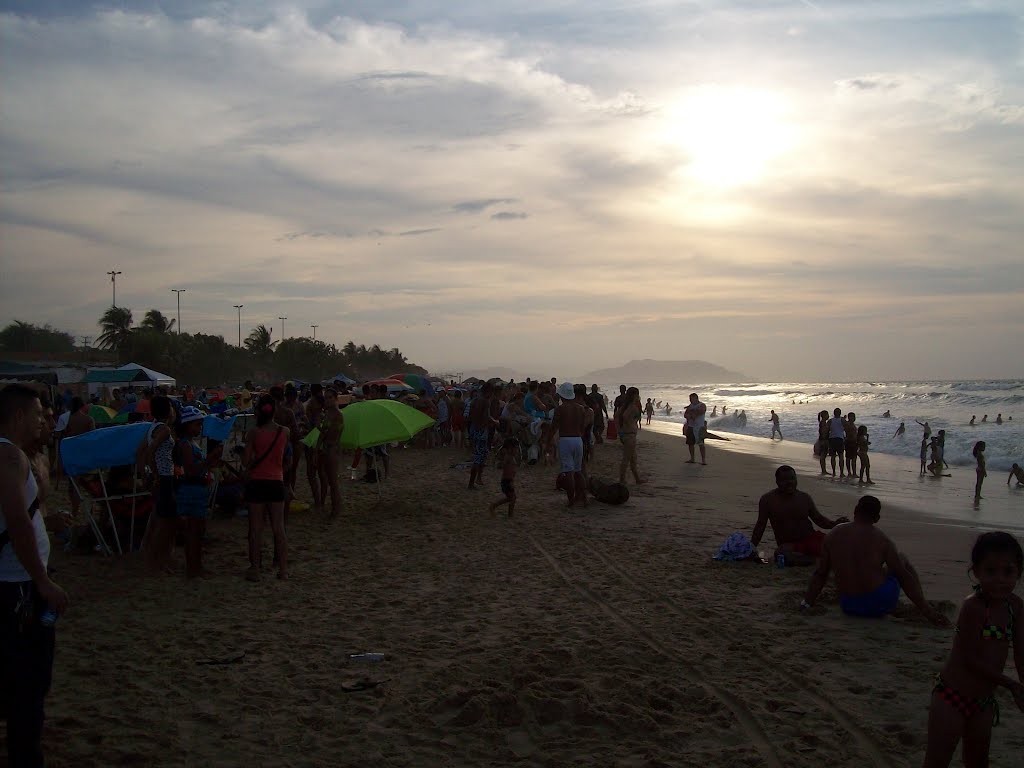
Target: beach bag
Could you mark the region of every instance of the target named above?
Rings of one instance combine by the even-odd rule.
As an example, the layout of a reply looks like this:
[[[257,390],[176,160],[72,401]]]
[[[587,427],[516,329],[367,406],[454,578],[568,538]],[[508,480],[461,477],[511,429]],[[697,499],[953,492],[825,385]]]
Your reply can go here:
[[[614,419],[613,419],[608,422],[606,435],[606,439],[613,441],[618,439],[618,434],[617,425]]]
[[[591,476],[589,484],[589,489],[592,496],[600,502],[611,505],[620,505],[626,502],[630,496],[630,492],[628,486],[619,482],[607,483],[592,477]]]
[[[826,440],[820,439],[814,443],[813,448],[813,456],[817,458],[827,454],[827,449],[828,445]]]

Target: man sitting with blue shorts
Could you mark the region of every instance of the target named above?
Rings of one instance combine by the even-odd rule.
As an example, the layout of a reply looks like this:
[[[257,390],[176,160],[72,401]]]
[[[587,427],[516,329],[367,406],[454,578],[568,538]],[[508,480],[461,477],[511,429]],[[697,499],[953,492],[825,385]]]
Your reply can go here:
[[[859,500],[855,509],[853,522],[835,527],[825,537],[820,558],[801,606],[802,611],[810,608],[826,584],[831,570],[835,570],[841,608],[848,615],[867,617],[880,617],[892,612],[898,604],[901,588],[932,624],[949,627],[949,620],[931,607],[925,598],[918,574],[903,554],[898,551],[893,541],[875,526],[880,518],[881,503],[875,496],[865,495]]]

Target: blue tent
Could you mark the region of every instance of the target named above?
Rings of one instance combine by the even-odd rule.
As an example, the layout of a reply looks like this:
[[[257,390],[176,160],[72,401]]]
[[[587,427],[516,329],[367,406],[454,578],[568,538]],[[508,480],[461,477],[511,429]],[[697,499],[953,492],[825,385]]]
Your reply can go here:
[[[119,426],[107,427],[64,439],[60,443],[60,454],[65,473],[69,476],[76,476],[111,467],[135,464],[137,448],[146,437],[151,425],[143,422]]]
[[[65,473],[79,494],[84,495],[76,480],[78,476],[117,466],[136,466],[136,451],[146,438],[152,424],[144,422],[130,424],[100,429],[63,439],[60,444],[60,454]],[[123,552],[110,502],[116,500],[131,499],[132,505],[131,531],[129,541],[134,541],[135,507],[138,497],[149,496],[149,491],[138,491],[110,496],[101,473],[99,482],[102,489],[102,496],[91,495],[92,501],[105,503],[118,552]],[[84,513],[103,551],[108,554],[112,552],[93,513],[93,504],[83,506]]]
[[[336,381],[340,381],[346,384],[351,385],[358,383],[342,373],[329,377],[321,383],[326,386]]]

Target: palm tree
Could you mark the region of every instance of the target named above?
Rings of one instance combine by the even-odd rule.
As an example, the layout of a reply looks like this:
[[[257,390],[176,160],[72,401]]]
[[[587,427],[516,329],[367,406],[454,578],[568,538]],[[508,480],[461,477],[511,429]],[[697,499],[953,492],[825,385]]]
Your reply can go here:
[[[0,332],[0,348],[13,352],[27,353],[32,346],[36,332],[35,326],[23,321],[15,320]]]
[[[252,330],[244,342],[245,347],[252,353],[258,355],[265,355],[272,351],[279,341],[272,341],[272,330],[261,324]]]
[[[168,320],[159,310],[154,309],[150,309],[146,314],[143,320],[140,324],[141,328],[154,331],[161,334],[171,332],[175,326],[176,320],[172,319]]]
[[[110,307],[104,313],[98,322],[104,332],[97,339],[97,343],[100,349],[120,351],[126,349],[131,338],[133,319],[131,309],[120,307]]]

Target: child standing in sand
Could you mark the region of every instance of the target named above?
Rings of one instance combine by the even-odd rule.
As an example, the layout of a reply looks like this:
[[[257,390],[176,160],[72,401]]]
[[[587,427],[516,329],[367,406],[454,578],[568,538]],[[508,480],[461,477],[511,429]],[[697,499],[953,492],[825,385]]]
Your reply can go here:
[[[993,723],[998,720],[998,704],[994,694],[996,688],[1002,686],[1010,691],[1017,706],[1024,712],[1024,601],[1013,592],[1024,569],[1024,551],[1012,535],[997,531],[979,535],[971,554],[971,570],[978,582],[974,594],[963,603],[957,622],[952,651],[933,689],[929,717],[925,768],[945,768],[950,765],[959,742],[963,739],[963,763],[969,768],[989,765],[989,747]],[[1003,672],[1011,644],[1018,677],[1016,682]]]
[[[175,491],[177,514],[186,521],[186,577],[191,578],[206,575],[202,564],[202,538],[209,509],[209,493],[210,469],[219,459],[222,445],[216,446],[206,456],[198,444],[202,431],[204,414],[193,406],[184,406],[179,421],[178,438],[173,450],[173,458],[177,480]]]
[[[928,455],[929,441],[923,438],[920,447],[920,470],[919,474],[923,476],[926,472],[927,459]]]
[[[982,484],[985,477],[987,477],[986,464],[984,453],[986,446],[985,441],[978,441],[975,445],[972,452],[977,461],[976,475],[977,475],[974,500],[978,502],[981,498],[981,492]]]
[[[866,484],[873,484],[870,478],[870,462],[868,453],[870,442],[867,428],[864,424],[858,427],[857,446],[857,452],[860,462],[859,483]]]
[[[498,454],[498,462],[502,472],[500,485],[503,496],[493,502],[489,506],[489,511],[493,513],[498,507],[504,504],[508,504],[508,517],[513,516],[515,507],[516,497],[514,482],[518,467],[518,440],[511,438],[506,438]]]

